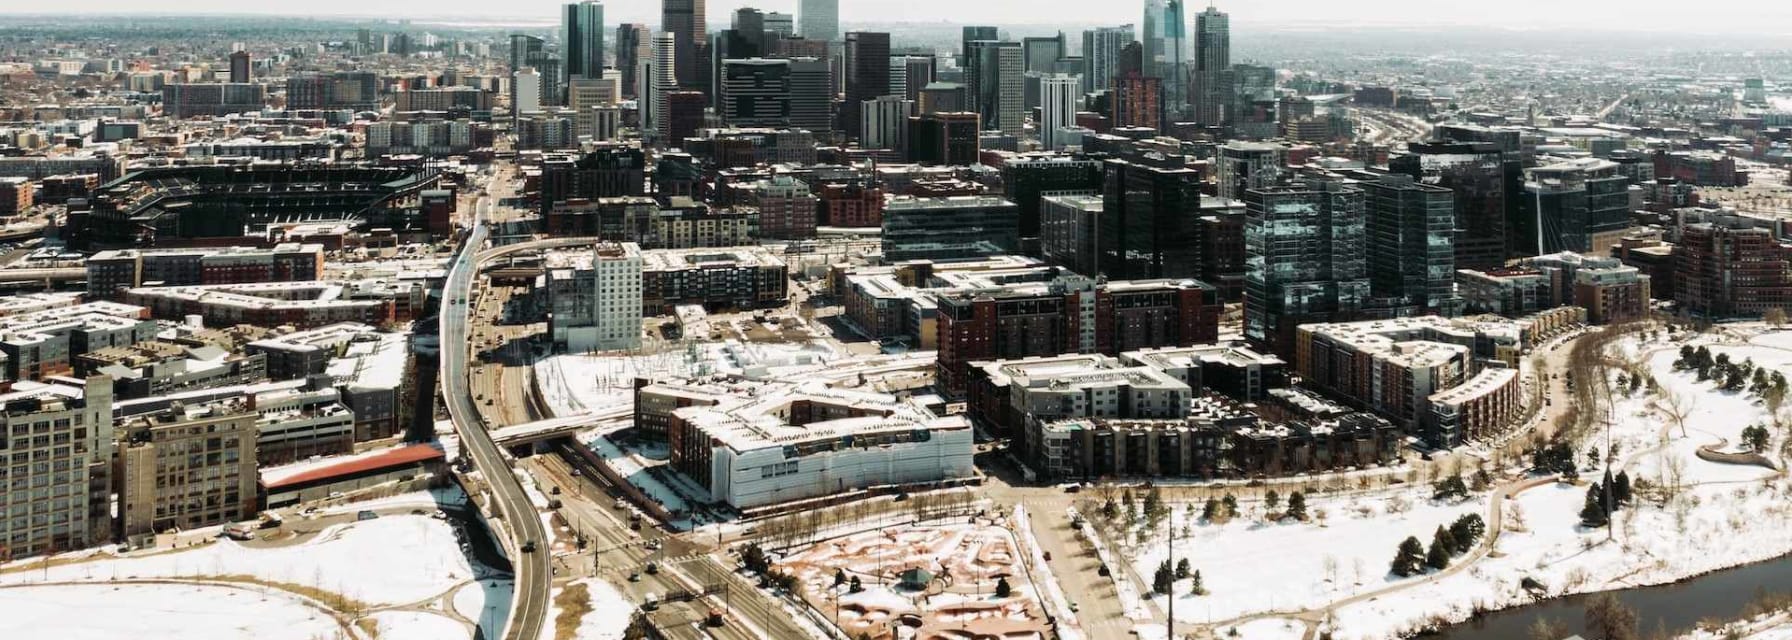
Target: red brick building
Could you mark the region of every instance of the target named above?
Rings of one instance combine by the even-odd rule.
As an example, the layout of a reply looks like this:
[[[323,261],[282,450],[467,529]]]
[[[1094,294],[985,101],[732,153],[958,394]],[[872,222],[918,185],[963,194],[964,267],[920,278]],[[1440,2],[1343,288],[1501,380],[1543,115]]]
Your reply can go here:
[[[828,184],[821,188],[818,214],[829,227],[881,227],[885,202],[885,195],[882,189],[855,183],[842,184]]]
[[[938,296],[938,375],[940,388],[954,397],[965,394],[971,362],[1078,353],[1104,353],[1110,355],[1144,348],[1193,345],[1218,341],[1217,324],[1224,309],[1217,288],[1195,280],[1127,281],[1081,286],[1062,280],[1048,285],[1023,285],[1004,290],[951,293]]]
[[[1675,250],[1675,299],[1682,311],[1709,318],[1758,317],[1769,310],[1792,308],[1792,273],[1787,262],[1792,256],[1792,247],[1780,243],[1768,229],[1750,227],[1736,220],[1720,220],[1716,222],[1688,225],[1683,228],[1680,243]]]

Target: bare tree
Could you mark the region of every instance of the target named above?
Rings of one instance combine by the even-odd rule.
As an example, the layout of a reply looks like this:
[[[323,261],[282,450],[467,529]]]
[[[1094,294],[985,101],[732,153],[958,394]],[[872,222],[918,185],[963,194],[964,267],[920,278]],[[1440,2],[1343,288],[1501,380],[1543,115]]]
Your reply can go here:
[[[1638,640],[1638,620],[1636,612],[1620,602],[1614,595],[1607,593],[1595,597],[1587,606],[1585,613],[1586,626],[1598,637],[1607,640]]]
[[[1686,420],[1695,408],[1697,403],[1696,398],[1690,395],[1670,391],[1663,394],[1658,405],[1669,418],[1681,430],[1681,437],[1687,437]]]
[[[1787,311],[1781,308],[1770,308],[1763,315],[1763,320],[1768,324],[1776,329],[1782,328],[1786,325],[1788,320]]]

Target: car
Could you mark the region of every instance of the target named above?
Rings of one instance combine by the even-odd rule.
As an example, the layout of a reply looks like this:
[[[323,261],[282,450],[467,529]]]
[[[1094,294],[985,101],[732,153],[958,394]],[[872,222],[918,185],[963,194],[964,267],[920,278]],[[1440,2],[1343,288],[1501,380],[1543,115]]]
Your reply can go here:
[[[628,578],[628,582],[638,582],[641,580],[641,576],[639,572],[631,572]]]
[[[524,553],[533,553],[536,548],[536,543],[532,540],[528,540],[523,543],[520,550]]]
[[[437,510],[430,514],[433,519],[442,520],[446,520],[447,516],[446,512],[441,510]]]
[[[659,568],[657,562],[650,562],[646,564],[645,570],[647,574],[651,575],[655,575],[659,573]]]
[[[376,519],[380,516],[376,512],[369,510],[362,510],[357,512],[356,517],[357,521],[364,521]]]
[[[650,550],[657,550],[661,549],[663,545],[661,541],[658,538],[647,540],[643,547]]]
[[[1070,611],[1074,613],[1079,611],[1079,607],[1077,603],[1071,602],[1069,606]]]

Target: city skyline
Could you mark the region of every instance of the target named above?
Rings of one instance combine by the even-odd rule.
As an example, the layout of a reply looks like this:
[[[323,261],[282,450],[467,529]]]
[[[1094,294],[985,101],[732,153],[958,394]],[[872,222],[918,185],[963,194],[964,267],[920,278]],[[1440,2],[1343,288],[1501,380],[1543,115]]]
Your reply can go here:
[[[1470,6],[1441,5],[1420,0],[1392,0],[1364,5],[1313,0],[1286,0],[1269,5],[1240,2],[1190,3],[1186,11],[1191,16],[1212,3],[1242,24],[1274,22],[1290,25],[1322,23],[1368,26],[1474,25],[1480,27],[1591,31],[1690,31],[1722,28],[1726,32],[1770,33],[1792,25],[1792,6],[1766,6],[1747,0],[1717,0],[1701,5],[1708,10],[1689,15],[1667,0],[1590,0],[1572,3],[1554,3],[1543,0],[1514,0],[1494,15]],[[840,23],[993,23],[1005,26],[1052,25],[1068,23],[1115,24],[1137,22],[1143,2],[1093,5],[1072,0],[993,0],[971,4],[939,0],[855,0],[840,7]],[[454,14],[410,14],[409,20],[425,23],[456,23],[510,19],[496,24],[524,24],[547,21],[564,2],[549,0],[494,5],[460,0],[427,3],[417,0],[381,4],[376,14],[366,4],[347,0],[318,0],[307,5],[303,15],[337,17],[385,17],[406,11],[447,10]],[[72,0],[46,12],[38,6],[0,7],[0,15],[114,14],[155,15],[299,15],[283,6],[263,7],[219,0],[190,0],[176,8],[159,6],[150,11],[129,0]],[[606,1],[606,19],[614,23],[641,22],[657,25],[661,2],[657,0]],[[797,15],[800,0],[718,0],[709,4],[708,18],[720,21],[743,6]],[[1746,12],[1750,20],[1738,26],[1725,18]]]

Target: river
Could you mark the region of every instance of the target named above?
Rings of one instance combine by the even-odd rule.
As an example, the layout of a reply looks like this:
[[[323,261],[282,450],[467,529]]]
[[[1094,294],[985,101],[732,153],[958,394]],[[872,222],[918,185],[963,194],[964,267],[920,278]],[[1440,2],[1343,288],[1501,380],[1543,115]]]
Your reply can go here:
[[[1646,638],[1660,628],[1677,633],[1689,630],[1700,620],[1710,618],[1727,622],[1740,618],[1746,605],[1760,592],[1792,593],[1792,554],[1772,560],[1716,572],[1675,584],[1610,591],[1638,614],[1640,629]],[[1571,632],[1584,634],[1584,606],[1594,594],[1581,594],[1499,611],[1420,637],[1456,640],[1519,640],[1529,638],[1529,630],[1540,617],[1566,625]]]

